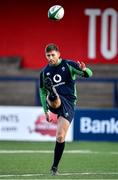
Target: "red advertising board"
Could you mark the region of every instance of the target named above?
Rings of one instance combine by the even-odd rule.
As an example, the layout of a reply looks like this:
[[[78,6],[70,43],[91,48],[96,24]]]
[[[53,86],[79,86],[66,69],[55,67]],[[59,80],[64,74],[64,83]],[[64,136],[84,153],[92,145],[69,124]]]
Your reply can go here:
[[[58,44],[63,58],[67,58],[75,60],[83,60],[87,63],[118,63],[118,1],[115,2],[112,0],[103,1],[99,0],[74,0],[69,2],[65,0],[56,1],[52,0],[49,1],[45,0],[35,1],[37,0],[23,1],[7,0],[0,3],[0,56],[5,56],[18,55],[23,57],[23,67],[31,68],[35,69],[38,68],[42,68],[46,64],[46,60],[44,52],[44,49],[47,44],[52,42]],[[47,12],[50,7],[55,4],[59,4],[63,6],[65,10],[65,14],[63,19],[59,21],[53,21],[49,20],[47,16]]]

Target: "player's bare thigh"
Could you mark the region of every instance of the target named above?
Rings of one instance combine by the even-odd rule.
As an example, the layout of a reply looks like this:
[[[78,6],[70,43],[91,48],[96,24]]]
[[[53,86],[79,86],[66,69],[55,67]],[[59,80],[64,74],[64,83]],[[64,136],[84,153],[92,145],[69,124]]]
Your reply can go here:
[[[56,136],[56,140],[61,143],[65,141],[65,139],[68,129],[70,125],[70,122],[66,119],[64,117],[60,116],[58,119],[57,129]]]

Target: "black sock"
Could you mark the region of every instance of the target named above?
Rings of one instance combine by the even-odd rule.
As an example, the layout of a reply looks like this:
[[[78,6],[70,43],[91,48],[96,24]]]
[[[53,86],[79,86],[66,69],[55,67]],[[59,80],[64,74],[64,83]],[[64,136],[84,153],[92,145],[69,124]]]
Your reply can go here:
[[[60,143],[56,141],[54,153],[54,161],[52,167],[58,167],[59,162],[62,156],[65,145],[65,142],[61,143]]]
[[[53,94],[54,95],[50,94],[49,95],[49,100],[51,101],[55,101],[57,99],[57,95]]]

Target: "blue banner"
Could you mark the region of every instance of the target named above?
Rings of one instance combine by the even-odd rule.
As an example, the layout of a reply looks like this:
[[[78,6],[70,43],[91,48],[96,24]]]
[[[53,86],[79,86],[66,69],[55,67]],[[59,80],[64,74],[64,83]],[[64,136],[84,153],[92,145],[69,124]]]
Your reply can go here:
[[[82,140],[99,141],[118,141],[118,110],[116,109],[105,109],[107,110],[97,109],[88,110],[82,109],[77,109],[75,110],[74,127],[74,140]]]

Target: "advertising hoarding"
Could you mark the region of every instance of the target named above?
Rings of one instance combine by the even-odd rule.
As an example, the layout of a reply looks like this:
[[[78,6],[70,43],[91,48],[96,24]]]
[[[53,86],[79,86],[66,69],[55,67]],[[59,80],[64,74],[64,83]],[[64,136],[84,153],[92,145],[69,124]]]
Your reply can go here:
[[[50,115],[53,120],[54,121],[50,123],[46,121],[44,113],[42,108],[40,107],[26,107],[4,106],[0,106],[0,140],[6,140],[33,141],[55,141],[56,137],[57,120],[56,115],[50,112]],[[69,129],[66,139],[68,141],[72,141],[73,139],[73,129],[72,124],[71,127]]]
[[[1,26],[0,31],[0,56],[7,56],[14,55],[23,57],[22,67],[41,68],[47,63],[44,53],[45,46],[49,43],[56,43],[60,48],[62,57],[72,59],[76,61],[83,60],[88,63],[92,64],[97,63],[108,63],[112,64],[114,63],[118,63],[118,24],[117,26],[118,18],[118,1],[108,0],[103,2],[99,0],[93,1],[94,0],[80,1],[76,0],[68,2],[66,1],[59,1],[59,4],[63,6],[65,11],[65,14],[63,19],[59,21],[52,21],[48,19],[47,13],[49,8],[54,5],[52,1],[43,0],[37,1],[31,0],[26,3],[23,1],[16,1],[10,0],[10,4],[8,0],[4,2],[1,2],[0,9],[1,16],[0,17],[0,22]]]
[[[110,109],[104,110],[100,109],[86,110],[82,109],[80,110],[76,109],[75,113],[74,126],[74,140],[83,140],[104,141],[118,141],[118,110],[116,109]]]

